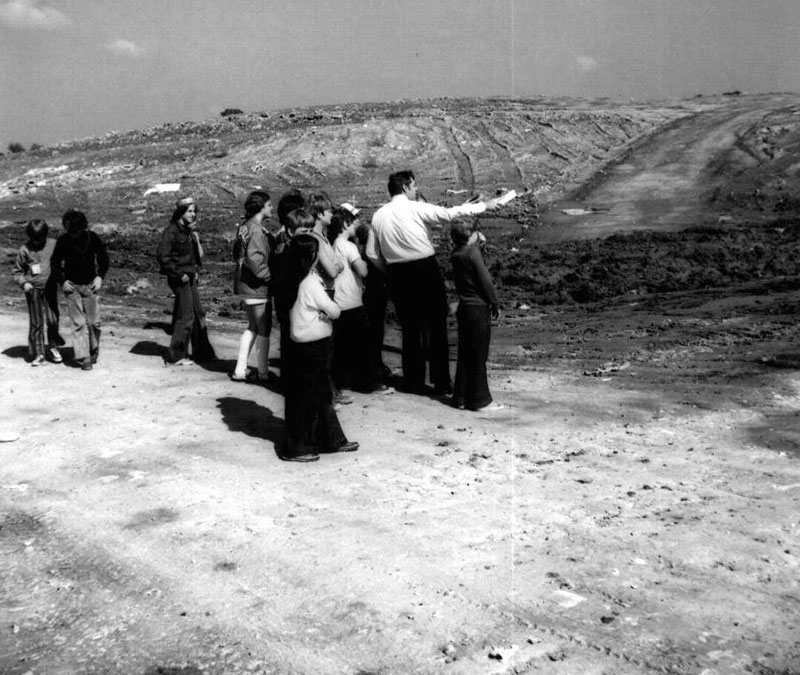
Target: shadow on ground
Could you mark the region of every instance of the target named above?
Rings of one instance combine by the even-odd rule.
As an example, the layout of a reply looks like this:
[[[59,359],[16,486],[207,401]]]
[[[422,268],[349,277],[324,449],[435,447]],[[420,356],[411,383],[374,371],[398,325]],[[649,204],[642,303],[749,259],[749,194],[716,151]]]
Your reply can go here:
[[[223,397],[218,399],[218,407],[222,414],[223,420],[231,431],[243,433],[249,436],[266,440],[278,444],[284,433],[284,421],[274,416],[271,410],[253,401],[234,397]]]

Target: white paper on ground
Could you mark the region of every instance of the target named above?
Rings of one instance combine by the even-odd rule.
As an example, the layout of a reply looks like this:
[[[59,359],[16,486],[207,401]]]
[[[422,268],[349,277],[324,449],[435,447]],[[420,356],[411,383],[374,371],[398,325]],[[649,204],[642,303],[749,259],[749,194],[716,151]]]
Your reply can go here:
[[[512,189],[507,192],[501,196],[497,198],[497,203],[502,206],[505,205],[517,197],[516,191]]]

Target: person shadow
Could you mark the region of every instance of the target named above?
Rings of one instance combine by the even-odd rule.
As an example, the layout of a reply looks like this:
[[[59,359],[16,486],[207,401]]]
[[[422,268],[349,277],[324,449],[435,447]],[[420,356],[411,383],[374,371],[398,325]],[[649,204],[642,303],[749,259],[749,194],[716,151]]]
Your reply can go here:
[[[28,350],[26,346],[21,345],[19,346],[13,346],[6,349],[2,351],[2,354],[7,357],[14,359],[29,359]]]
[[[217,398],[217,406],[221,412],[223,421],[231,431],[245,434],[252,437],[272,442],[277,449],[285,433],[285,424],[283,420],[275,416],[272,410],[253,401],[231,396]]]
[[[9,347],[0,352],[4,356],[14,359],[22,359],[26,361],[31,361],[27,346],[23,345],[18,345]],[[67,348],[63,347],[57,347],[65,363],[70,363],[74,357],[74,351],[71,347]]]
[[[142,356],[156,356],[165,359],[167,354],[167,347],[154,341],[143,340],[136,343],[128,352],[132,354]]]

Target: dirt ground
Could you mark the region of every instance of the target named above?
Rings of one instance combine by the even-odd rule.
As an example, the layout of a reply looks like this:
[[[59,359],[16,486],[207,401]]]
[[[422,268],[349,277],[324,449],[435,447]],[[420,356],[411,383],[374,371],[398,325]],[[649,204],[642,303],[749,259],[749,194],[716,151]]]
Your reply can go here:
[[[489,237],[488,257],[505,302],[490,356],[490,385],[503,411],[469,414],[426,396],[356,394],[339,416],[359,451],[304,465],[280,462],[274,448],[283,428],[283,399],[276,390],[228,380],[243,318],[223,289],[224,268],[209,268],[202,291],[209,302],[211,334],[221,360],[207,367],[171,368],[162,364],[170,299],[163,282],[145,272],[156,224],[127,237],[121,228],[106,228],[116,263],[103,302],[104,330],[100,363],[91,373],[61,364],[32,369],[25,360],[26,319],[22,295],[5,286],[0,315],[0,436],[20,438],[0,444],[0,672],[15,675],[98,673],[185,675],[243,673],[389,675],[410,673],[463,674],[643,675],[647,673],[793,675],[800,673],[800,336],[800,226],[795,201],[797,101],[782,98],[704,107],[639,140],[613,162],[546,205],[527,203],[481,225]],[[399,367],[397,330],[390,321],[385,358]],[[0,233],[6,255],[17,243],[11,222]],[[581,216],[567,216],[565,208],[599,209]]]

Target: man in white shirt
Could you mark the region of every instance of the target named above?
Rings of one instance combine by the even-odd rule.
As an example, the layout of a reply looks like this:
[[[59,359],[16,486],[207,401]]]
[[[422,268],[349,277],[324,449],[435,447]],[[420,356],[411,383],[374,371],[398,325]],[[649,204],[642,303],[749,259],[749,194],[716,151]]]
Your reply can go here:
[[[442,225],[460,217],[476,215],[499,207],[496,200],[469,202],[456,207],[446,208],[418,201],[418,188],[412,171],[400,171],[389,176],[388,187],[391,200],[375,212],[366,248],[366,255],[378,268],[386,272],[390,296],[397,312],[402,332],[403,387],[407,392],[425,393],[426,355],[430,363],[430,377],[436,395],[452,394],[452,383],[449,370],[449,350],[446,325],[447,303],[445,288],[428,231],[428,225]]]

